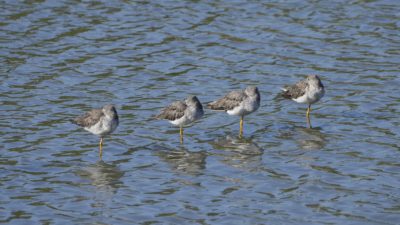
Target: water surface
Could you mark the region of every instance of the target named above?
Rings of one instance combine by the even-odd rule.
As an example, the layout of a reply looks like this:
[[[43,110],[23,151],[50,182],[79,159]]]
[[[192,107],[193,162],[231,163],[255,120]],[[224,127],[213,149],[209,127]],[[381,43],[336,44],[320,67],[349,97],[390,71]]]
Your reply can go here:
[[[308,224],[397,224],[400,219],[400,149],[399,145],[400,63],[400,4],[396,1],[210,1],[37,1],[2,1],[0,13],[0,88],[0,141],[0,222],[12,224]],[[259,110],[245,118],[244,139],[238,139],[239,119],[223,113],[207,111],[202,120],[185,129],[185,144],[179,145],[179,130],[166,122],[151,119],[161,108],[190,94],[197,95],[204,104],[234,90],[248,85],[257,85],[262,95],[262,103]],[[98,162],[98,138],[69,122],[75,116],[108,103],[116,104],[120,117],[120,125],[114,134],[105,140],[103,162]],[[282,85],[294,83],[310,73],[319,74],[327,89],[325,97],[314,106],[311,114],[313,129],[306,129],[305,106],[276,97]]]

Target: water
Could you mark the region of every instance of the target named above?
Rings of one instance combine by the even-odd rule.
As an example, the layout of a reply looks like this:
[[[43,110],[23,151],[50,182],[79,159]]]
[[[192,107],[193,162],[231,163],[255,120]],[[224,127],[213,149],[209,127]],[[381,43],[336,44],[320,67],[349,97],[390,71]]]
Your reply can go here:
[[[0,42],[1,151],[0,156],[0,222],[12,224],[320,224],[398,224],[400,220],[400,149],[399,145],[400,63],[400,4],[396,1],[227,1],[37,1],[1,1]],[[170,102],[195,94],[204,104],[228,92],[248,85],[258,85],[263,102],[257,112],[245,118],[243,139],[238,139],[239,118],[207,110],[204,119],[185,129],[185,143],[180,146],[178,129],[163,121],[155,121],[150,118]],[[98,138],[68,121],[92,108],[100,107],[107,103],[115,103],[122,122],[112,137],[105,138],[103,162],[98,162]],[[313,107],[311,115],[314,129],[306,129],[306,106],[278,98],[279,87],[296,82],[309,73],[319,74],[327,90],[325,97]]]

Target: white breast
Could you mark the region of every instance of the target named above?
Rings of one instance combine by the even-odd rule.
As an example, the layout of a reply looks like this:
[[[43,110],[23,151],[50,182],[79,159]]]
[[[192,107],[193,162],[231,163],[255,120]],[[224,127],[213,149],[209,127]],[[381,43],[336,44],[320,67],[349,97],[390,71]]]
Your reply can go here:
[[[303,103],[312,104],[317,102],[323,97],[325,92],[324,89],[320,88],[316,88],[316,89],[309,90],[308,89],[304,95],[298,98],[294,99],[293,100],[299,103]]]
[[[102,136],[107,135],[113,132],[117,127],[118,126],[117,121],[107,117],[102,117],[100,121],[94,125],[90,127],[85,127],[85,131],[86,130],[96,135]]]

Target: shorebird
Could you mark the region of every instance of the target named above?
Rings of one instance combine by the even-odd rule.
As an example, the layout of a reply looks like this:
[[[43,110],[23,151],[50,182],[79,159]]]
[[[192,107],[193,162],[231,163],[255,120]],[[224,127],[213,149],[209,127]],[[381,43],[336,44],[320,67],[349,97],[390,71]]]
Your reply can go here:
[[[311,128],[310,117],[311,108],[311,104],[313,104],[317,102],[324,96],[325,92],[325,88],[320,79],[317,75],[309,75],[305,79],[298,82],[293,85],[282,88],[283,91],[281,95],[285,98],[294,100],[295,102],[308,104],[306,115],[307,121],[310,128]]]
[[[86,130],[93,134],[100,136],[99,149],[99,158],[102,159],[102,152],[103,138],[108,135],[112,133],[117,127],[119,123],[119,118],[116,110],[114,105],[109,104],[104,106],[100,109],[93,109],[85,114],[74,119],[72,122],[82,127]]]
[[[155,117],[158,119],[166,119],[172,124],[180,127],[180,143],[183,144],[183,126],[187,125],[201,118],[204,114],[202,105],[199,100],[196,96],[189,96],[183,101],[176,101],[162,110],[160,114]]]
[[[232,91],[223,97],[219,99],[208,104],[208,107],[213,110],[219,110],[226,111],[229,115],[233,115],[240,116],[240,126],[239,137],[242,137],[243,131],[243,122],[244,116],[249,114],[255,111],[259,108],[260,104],[260,94],[257,87],[253,86],[249,86],[242,90]]]

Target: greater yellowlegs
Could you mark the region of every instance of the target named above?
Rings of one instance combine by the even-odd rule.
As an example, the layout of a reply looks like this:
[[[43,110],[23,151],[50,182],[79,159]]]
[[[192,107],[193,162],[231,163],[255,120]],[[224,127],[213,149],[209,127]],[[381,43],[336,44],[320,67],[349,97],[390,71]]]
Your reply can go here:
[[[204,114],[202,105],[199,100],[196,96],[189,96],[183,101],[176,101],[162,110],[160,114],[155,117],[158,119],[166,119],[172,124],[180,127],[180,143],[183,143],[183,126],[187,125],[201,118]]]
[[[209,109],[226,111],[229,115],[233,115],[240,116],[240,126],[239,137],[242,137],[243,133],[243,122],[244,116],[249,114],[255,111],[259,108],[260,104],[260,94],[257,87],[253,86],[249,86],[245,88],[247,89],[241,90],[233,91],[221,98],[208,104]]]
[[[307,121],[310,128],[311,126],[310,117],[311,105],[317,102],[324,96],[325,92],[325,88],[320,79],[317,75],[309,75],[305,79],[298,82],[293,85],[288,86],[281,89],[283,90],[282,95],[285,98],[294,100],[295,102],[308,104],[306,115]]]
[[[100,109],[93,109],[85,114],[74,119],[72,122],[82,127],[93,134],[100,136],[99,149],[99,156],[102,160],[102,152],[103,138],[108,135],[112,133],[117,127],[119,123],[119,118],[116,110],[114,106],[109,104],[104,106]]]

